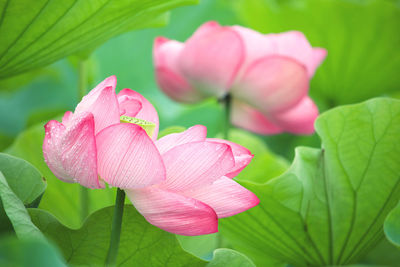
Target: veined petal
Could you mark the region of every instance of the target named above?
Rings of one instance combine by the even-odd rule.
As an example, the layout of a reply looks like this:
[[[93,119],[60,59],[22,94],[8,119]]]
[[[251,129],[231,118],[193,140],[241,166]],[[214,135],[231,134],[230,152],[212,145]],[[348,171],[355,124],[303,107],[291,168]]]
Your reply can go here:
[[[89,112],[93,114],[95,122],[95,132],[96,134],[103,129],[110,125],[115,124],[119,122],[119,110],[118,103],[115,91],[116,81],[115,76],[111,76],[102,82],[87,94],[77,106],[74,113],[75,115],[84,112]]]
[[[198,187],[203,185],[210,184],[230,171],[235,164],[231,148],[225,144],[209,142],[192,142],[177,146],[162,155],[166,169],[167,179],[159,186],[162,188],[174,191],[182,191]]]
[[[43,145],[43,153],[45,161],[52,172],[60,179],[66,182],[74,183],[77,182],[86,187],[93,188],[103,188],[98,179],[97,172],[97,165],[96,146],[94,132],[94,121],[92,113],[83,112],[73,117],[69,122],[67,127],[57,121],[53,120],[49,122],[45,125],[45,137]]]
[[[231,169],[229,173],[225,174],[226,177],[232,178],[238,175],[250,162],[253,157],[253,156],[250,151],[246,148],[233,142],[228,141],[226,140],[214,138],[209,138],[205,139],[209,142],[222,143],[229,145],[231,147],[235,162],[235,166]]]
[[[191,127],[185,131],[180,133],[175,133],[167,135],[163,137],[156,141],[156,145],[161,154],[163,154],[173,148],[179,145],[192,142],[205,141],[207,134],[207,129],[205,126],[201,125],[196,125],[192,127]]]
[[[87,96],[89,96],[89,97],[96,94],[101,91],[105,88],[107,87],[111,87],[115,90],[117,83],[117,79],[115,75],[111,75],[113,76],[108,77],[98,84],[94,89],[89,92]]]
[[[213,209],[200,201],[175,193],[152,187],[134,190],[126,190],[127,195],[136,208],[146,219],[150,223],[166,231],[177,234],[191,236],[214,233],[218,231],[218,225],[217,216]]]
[[[204,186],[195,190],[189,191],[184,192],[184,195],[201,201],[213,208],[217,214],[218,218],[228,217],[247,210],[259,204],[259,200],[255,194],[243,187],[233,180],[227,177],[221,177],[212,184]]]
[[[290,109],[286,111],[275,114],[271,114],[275,122],[286,131],[296,134],[310,134],[314,133],[314,123],[319,114],[318,109],[312,100],[308,97],[304,97],[297,105]]]
[[[173,99],[179,102],[190,103],[195,103],[206,97],[193,88],[185,79],[178,67],[177,60],[184,46],[183,43],[161,37],[156,38],[154,43],[153,54],[155,69],[155,74],[157,82],[163,92]]]
[[[157,139],[159,128],[159,121],[158,114],[156,110],[152,104],[144,97],[139,93],[130,89],[125,88],[118,93],[118,98],[122,97],[126,97],[132,100],[135,100],[141,103],[141,108],[137,114],[134,116],[137,118],[152,122],[155,124],[155,128],[153,132],[152,139],[155,140]]]
[[[305,67],[293,60],[286,57],[274,56],[262,58],[256,61],[248,68],[241,78],[239,82],[237,82],[232,90],[233,96],[247,103],[262,112],[267,114],[270,112],[282,111],[290,108],[299,102],[302,98],[306,96],[309,88],[309,81]]]
[[[96,140],[98,152],[98,172],[101,178],[111,185],[117,187],[125,189],[140,188],[159,183],[165,179],[165,168],[160,154],[152,141],[143,128],[137,125],[128,123],[115,124],[104,129],[96,136]]]
[[[244,60],[245,54],[243,42],[239,34],[229,27],[222,27],[215,23],[200,28],[192,37],[188,39],[178,58],[178,65],[181,71],[191,85],[198,90],[201,90],[204,95],[213,96],[221,97],[229,90]]]
[[[265,135],[276,134],[283,132],[283,129],[274,123],[262,113],[254,108],[243,102],[238,101],[234,99],[232,105],[231,122],[236,126],[252,132]]]

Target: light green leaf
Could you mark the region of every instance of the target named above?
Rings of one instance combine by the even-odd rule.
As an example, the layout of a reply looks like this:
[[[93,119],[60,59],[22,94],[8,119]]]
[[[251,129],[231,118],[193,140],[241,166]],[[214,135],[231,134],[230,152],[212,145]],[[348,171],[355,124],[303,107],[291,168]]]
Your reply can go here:
[[[62,221],[61,222],[71,227],[79,227],[82,222],[80,215],[81,208],[80,201],[80,185],[66,183],[55,177],[49,169],[44,161],[42,150],[42,145],[44,137],[44,131],[43,124],[38,124],[21,133],[7,152],[11,154],[22,158],[28,161],[40,170],[46,180],[48,185],[39,207],[49,211]],[[89,213],[107,206],[113,205],[115,198],[115,191],[107,189],[102,189],[93,190],[89,189]]]
[[[244,181],[249,180],[253,182],[258,182],[262,183],[283,173],[287,169],[289,165],[286,159],[282,157],[273,154],[268,148],[263,140],[255,135],[245,131],[236,129],[231,129],[229,132],[229,140],[236,143],[241,145],[249,149],[254,156],[252,160],[248,166],[240,172],[240,174],[235,178],[240,181]]]
[[[214,234],[203,235],[197,236],[188,236],[176,235],[179,242],[183,249],[200,258],[204,259],[208,259],[212,258],[214,250],[218,248],[219,238],[221,238],[218,232]]]
[[[158,140],[159,139],[167,135],[175,133],[180,133],[186,130],[186,128],[181,126],[172,126],[168,127],[159,132],[158,136]]]
[[[389,214],[386,219],[384,225],[384,231],[387,238],[390,242],[399,247],[400,247],[400,202]]]
[[[322,140],[322,149],[297,148],[295,160],[289,170],[282,175],[263,184],[246,181],[240,182],[259,197],[260,203],[257,207],[238,215],[221,220],[220,230],[235,248],[249,256],[259,266],[263,266],[263,258],[271,256],[282,261],[298,266],[316,265],[320,266],[349,264],[356,262],[378,243],[383,235],[382,227],[385,217],[400,199],[400,144],[399,140],[400,124],[400,101],[392,99],[379,98],[355,105],[340,107],[324,113],[317,119],[316,129]]]
[[[233,5],[238,15],[246,25],[264,33],[279,32],[294,30],[302,31],[314,46],[322,47],[328,49],[328,56],[317,72],[311,83],[311,95],[318,100],[323,108],[362,101],[366,99],[399,90],[400,78],[398,71],[400,67],[400,53],[393,51],[399,51],[400,37],[399,33],[400,23],[400,7],[393,1],[371,0],[359,1],[339,0],[239,0],[237,1],[226,1]]]
[[[234,267],[255,267],[255,266],[249,258],[242,254],[236,251],[230,249],[222,248],[221,249],[217,249],[214,251],[214,255],[213,259],[209,264],[208,262],[207,267],[221,267],[225,266]]]
[[[88,0],[84,1],[72,0],[59,1],[49,0],[0,0],[0,7],[0,58],[0,79],[18,74],[35,68],[44,66],[70,55],[90,50],[106,41],[112,37],[131,30],[162,25],[166,19],[165,12],[175,7],[198,2],[194,0]]]
[[[0,170],[0,197],[4,210],[13,226],[16,234],[20,239],[44,239],[43,235],[36,226],[32,223],[29,215],[23,203],[14,193],[9,186],[6,179]]]
[[[46,242],[38,240],[19,240],[15,238],[8,237],[0,239],[0,266],[19,266],[42,267],[59,267],[66,266],[63,261],[59,253],[55,247]]]
[[[204,266],[205,262],[184,251],[180,246],[174,235],[164,231],[150,224],[136,211],[132,205],[126,205],[124,209],[121,237],[117,261],[117,265],[136,266]],[[61,250],[68,264],[98,266],[104,264],[109,244],[110,233],[113,211],[113,207],[109,207],[100,210],[92,214],[85,222],[81,229],[74,230],[66,227],[57,221],[57,219],[47,212],[39,209],[31,209],[30,213],[33,221],[37,226],[49,239],[54,241]]]

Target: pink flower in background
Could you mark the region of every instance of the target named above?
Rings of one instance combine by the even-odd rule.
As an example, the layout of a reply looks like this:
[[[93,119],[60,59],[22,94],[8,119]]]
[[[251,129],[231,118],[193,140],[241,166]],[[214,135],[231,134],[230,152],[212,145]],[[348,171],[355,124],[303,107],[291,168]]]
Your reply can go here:
[[[186,103],[193,103],[211,96],[220,98],[229,93],[233,96],[231,120],[234,125],[261,134],[275,134],[283,132],[290,132],[296,134],[310,134],[314,132],[313,124],[318,114],[318,108],[308,96],[309,82],[317,68],[326,56],[326,50],[321,48],[313,48],[302,33],[294,31],[278,34],[269,34],[265,35],[241,26],[224,27],[215,22],[208,22],[203,25],[184,43],[160,37],[155,40],[154,49],[154,59],[156,78],[161,89],[174,100]]]
[[[165,180],[165,169],[161,156],[152,140],[141,126],[129,123],[120,123],[120,115],[142,119],[155,123],[155,128],[152,137],[156,141],[158,130],[158,115],[153,106],[142,96],[138,93],[129,89],[123,89],[117,96],[115,92],[116,84],[116,76],[111,76],[103,81],[87,94],[77,106],[74,112],[66,111],[61,123],[55,120],[48,122],[45,126],[45,137],[43,145],[43,155],[48,166],[55,176],[66,182],[77,183],[89,188],[104,188],[103,180],[109,184],[121,188],[138,188],[148,186]]]
[[[236,175],[249,163],[253,156],[247,149],[234,143],[218,139],[206,139],[206,127],[197,125],[181,133],[170,134],[156,141],[156,145],[161,155],[166,168],[166,180],[158,184],[140,189],[126,190],[127,195],[140,213],[152,224],[169,232],[184,235],[198,235],[214,233],[218,231],[218,218],[228,217],[244,211],[258,204],[259,200],[254,194],[231,179]]]

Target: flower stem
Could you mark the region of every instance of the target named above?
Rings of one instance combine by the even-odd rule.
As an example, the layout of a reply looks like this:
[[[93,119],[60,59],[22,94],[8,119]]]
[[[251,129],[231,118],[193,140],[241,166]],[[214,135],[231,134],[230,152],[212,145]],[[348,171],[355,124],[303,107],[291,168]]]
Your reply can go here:
[[[86,59],[80,59],[78,64],[78,102],[81,100],[86,93],[86,91],[88,80],[88,60]],[[81,219],[82,223],[85,220],[89,213],[89,195],[88,188],[81,186],[80,189],[80,199],[81,214]]]
[[[89,193],[88,188],[84,187],[85,186],[80,186],[80,193],[81,211],[80,209],[81,222],[83,222],[85,220],[89,213]]]
[[[116,201],[115,205],[111,232],[110,243],[108,252],[105,264],[107,266],[115,266],[118,252],[122,222],[123,213],[125,196],[125,192],[121,189],[118,188],[117,191]]]
[[[229,130],[231,126],[230,120],[231,112],[231,96],[228,92],[224,97],[220,99],[220,101],[224,106],[224,123],[223,134],[224,139],[228,140],[229,138]]]

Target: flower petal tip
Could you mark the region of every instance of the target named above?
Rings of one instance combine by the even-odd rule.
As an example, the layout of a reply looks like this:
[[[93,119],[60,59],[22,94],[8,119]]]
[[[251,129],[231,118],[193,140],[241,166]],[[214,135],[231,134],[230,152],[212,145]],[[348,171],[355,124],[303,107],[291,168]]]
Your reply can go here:
[[[157,49],[165,43],[169,41],[169,39],[165,37],[161,36],[159,36],[155,38],[154,41],[154,49]]]

